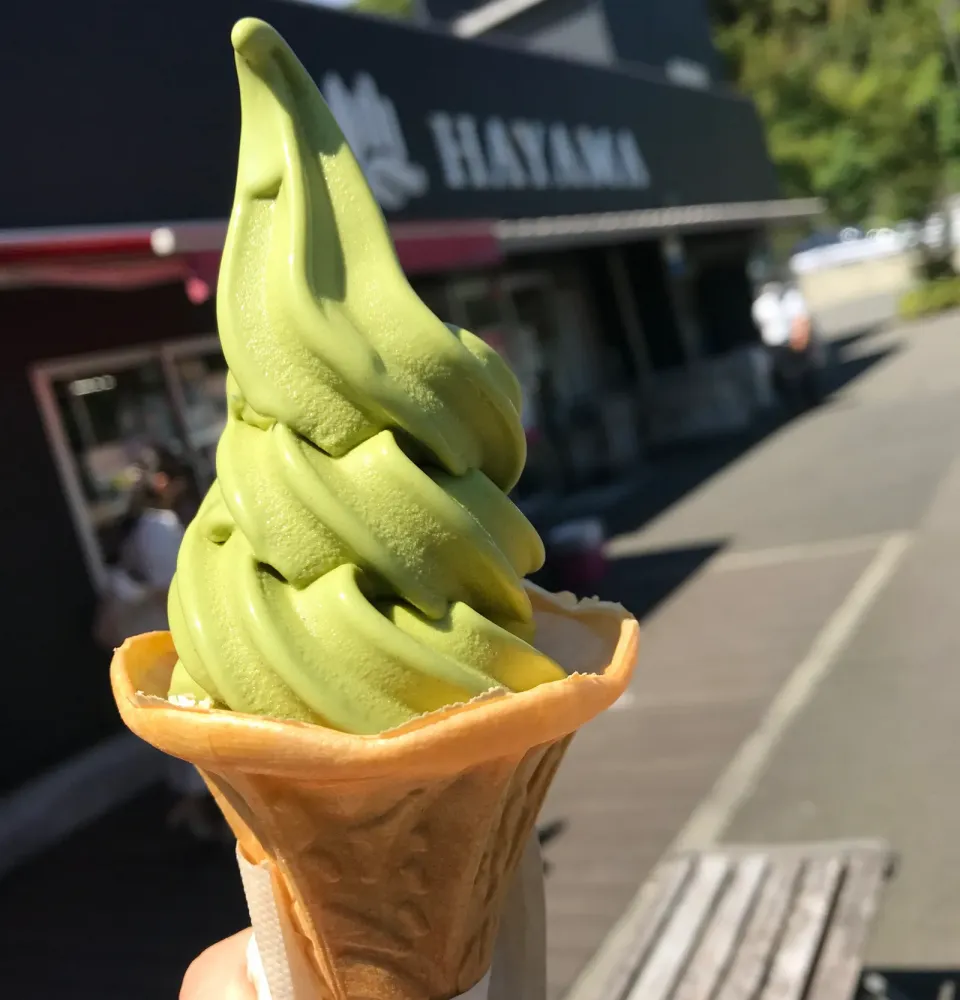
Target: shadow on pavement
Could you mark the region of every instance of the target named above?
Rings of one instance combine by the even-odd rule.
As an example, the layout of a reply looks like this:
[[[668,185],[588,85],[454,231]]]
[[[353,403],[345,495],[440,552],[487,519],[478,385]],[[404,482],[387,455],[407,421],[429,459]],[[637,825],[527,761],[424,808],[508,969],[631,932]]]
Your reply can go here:
[[[648,552],[638,555],[628,555],[611,559],[607,573],[596,589],[599,597],[621,603],[641,621],[648,616],[703,568],[724,546],[720,543]]]
[[[824,386],[828,397],[837,393],[878,364],[887,360],[896,355],[901,350],[901,345],[897,343],[876,351],[844,357],[844,352],[862,341],[864,334],[849,340],[843,348],[836,348],[839,359],[829,366],[824,373]]]
[[[233,851],[230,847],[194,847],[166,832],[164,819],[171,803],[168,793],[158,788],[127,804],[0,881],[0,968],[4,995],[43,1000],[174,1000],[187,964],[207,946],[249,924]]]
[[[842,364],[845,352],[853,345],[860,343],[886,331],[890,328],[884,324],[879,324],[848,331],[843,334],[832,337],[827,340],[826,345],[830,358],[836,363]]]
[[[588,499],[571,514],[569,506],[561,515],[551,511],[535,518],[536,525],[543,533],[559,521],[571,517],[597,516],[602,518],[608,537],[639,530],[649,521],[663,513],[691,492],[775,434],[812,412],[790,413],[779,409],[758,420],[750,429],[739,433],[722,435],[700,442],[660,449],[648,457],[642,478],[636,487],[620,494],[611,503],[591,504]],[[880,327],[867,327],[843,337],[832,353],[832,360],[823,374],[824,406],[830,406],[834,396],[877,365],[890,359],[901,349],[899,344],[888,345],[873,351],[862,351],[863,341],[878,331]]]
[[[870,968],[863,971],[855,1000],[955,1000],[960,984],[960,969],[904,968]]]

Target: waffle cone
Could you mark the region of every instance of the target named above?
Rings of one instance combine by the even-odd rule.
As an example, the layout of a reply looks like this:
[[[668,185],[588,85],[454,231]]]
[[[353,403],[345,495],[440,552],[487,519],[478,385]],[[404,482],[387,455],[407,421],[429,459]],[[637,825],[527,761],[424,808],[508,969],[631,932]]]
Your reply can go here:
[[[627,686],[636,658],[639,626],[620,606],[547,593],[530,585],[537,621],[537,645],[568,670],[569,677],[522,693],[493,695],[424,716],[381,736],[355,736],[304,723],[168,703],[165,697],[176,656],[169,633],[151,633],[128,640],[116,653],[110,670],[115,697],[126,726],[147,742],[200,768],[237,837],[241,851],[254,864],[269,862],[278,909],[297,940],[301,979],[313,977],[312,995],[348,1000],[446,1000],[470,989],[489,969],[503,902],[553,776],[573,732],[616,700]]]

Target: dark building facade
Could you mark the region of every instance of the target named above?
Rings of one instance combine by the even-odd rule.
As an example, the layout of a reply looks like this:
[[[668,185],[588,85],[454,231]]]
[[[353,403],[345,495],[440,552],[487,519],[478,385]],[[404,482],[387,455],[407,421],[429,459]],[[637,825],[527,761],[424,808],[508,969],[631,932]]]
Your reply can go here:
[[[632,64],[653,69],[684,85],[699,87],[715,85],[723,79],[722,64],[712,40],[705,0],[676,0],[672,2],[639,2],[635,0],[427,0],[427,10],[434,21],[461,37],[486,38],[519,44],[528,49],[606,65]]]
[[[2,383],[5,548],[3,621],[11,663],[0,741],[0,790],[8,790],[119,729],[107,686],[107,655],[91,638],[91,622],[107,559],[107,538],[126,508],[132,450],[144,443],[168,443],[188,458],[201,489],[211,482],[215,444],[224,420],[224,363],[217,344],[212,294],[233,191],[240,120],[229,29],[239,16],[261,15],[289,39],[335,111],[392,227],[401,261],[417,290],[439,315],[473,330],[507,356],[525,387],[530,458],[523,494],[568,490],[634,469],[649,443],[746,421],[753,412],[746,355],[754,341],[743,261],[769,224],[810,213],[811,206],[782,202],[751,103],[726,91],[675,86],[661,73],[584,64],[402,24],[279,0],[165,0],[162,18],[137,5],[90,0],[51,19],[36,3],[11,9],[0,42],[0,78],[14,99],[0,105],[0,127],[8,142],[0,167],[0,318],[5,340]]]
[[[673,0],[669,2],[639,3],[628,0],[603,0],[604,11],[619,60],[662,69],[667,75],[682,79],[685,71],[688,80],[715,83],[723,80],[722,62],[712,40],[706,0]]]

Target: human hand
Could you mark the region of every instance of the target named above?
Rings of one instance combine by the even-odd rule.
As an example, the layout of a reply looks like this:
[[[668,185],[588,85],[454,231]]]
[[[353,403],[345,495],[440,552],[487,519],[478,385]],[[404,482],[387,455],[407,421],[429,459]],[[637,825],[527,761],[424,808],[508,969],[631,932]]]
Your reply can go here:
[[[191,963],[185,975],[180,993],[180,1000],[257,1000],[257,992],[249,977],[247,962],[247,950],[252,932],[249,928],[210,947]]]
[[[792,349],[796,352],[801,353],[806,350],[810,343],[811,333],[811,325],[808,318],[804,317],[794,321],[791,329],[789,342]]]

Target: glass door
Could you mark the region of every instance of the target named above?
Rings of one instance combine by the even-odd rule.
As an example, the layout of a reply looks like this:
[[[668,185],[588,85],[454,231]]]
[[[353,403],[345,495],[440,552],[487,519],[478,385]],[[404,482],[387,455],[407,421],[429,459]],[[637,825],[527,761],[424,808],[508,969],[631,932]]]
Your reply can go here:
[[[508,297],[516,331],[517,353],[522,357],[521,368],[525,392],[528,460],[521,486],[523,493],[562,492],[571,475],[564,418],[563,374],[558,351],[560,328],[555,289],[551,275],[539,272],[508,275],[504,280],[504,290]]]
[[[226,416],[224,385],[226,366],[214,337],[199,340],[141,350],[98,354],[39,365],[32,372],[33,388],[91,576],[98,587],[104,583],[106,565],[114,559],[119,533],[138,483],[145,450],[150,447],[162,448],[186,460],[193,467],[198,496],[207,489],[215,474],[214,450]]]
[[[49,368],[34,380],[45,421],[86,554],[97,583],[101,576],[103,564],[111,556],[118,527],[123,520],[138,482],[139,463],[145,446],[157,445],[179,453],[183,447],[177,414],[170,396],[161,358],[155,354],[142,352],[95,357]]]
[[[521,384],[522,394],[521,414],[527,439],[527,461],[525,471],[516,491],[520,498],[561,489],[564,463],[551,422],[549,390],[549,344],[555,326],[550,315],[549,275],[525,274],[493,277],[451,285],[451,303],[455,310],[456,321],[483,339],[507,361]]]
[[[226,422],[227,414],[226,391],[227,364],[218,346],[202,342],[170,347],[165,352],[165,360],[174,401],[179,413],[188,452],[201,492],[206,492],[216,476],[215,456],[217,444]]]

